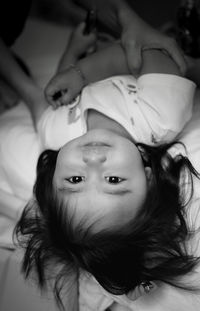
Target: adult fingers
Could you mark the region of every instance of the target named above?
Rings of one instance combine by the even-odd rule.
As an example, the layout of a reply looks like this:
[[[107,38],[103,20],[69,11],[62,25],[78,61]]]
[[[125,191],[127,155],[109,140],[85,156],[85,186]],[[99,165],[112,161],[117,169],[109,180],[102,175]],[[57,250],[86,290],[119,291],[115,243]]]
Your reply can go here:
[[[187,69],[187,66],[186,61],[184,57],[184,55],[182,51],[178,46],[178,45],[175,40],[176,39],[170,38],[169,37],[166,41],[165,46],[166,51],[168,52],[170,56],[174,59],[175,62],[178,66],[182,74],[184,75]]]
[[[86,22],[85,24],[85,22],[81,22],[77,27],[76,32],[81,33],[79,34],[84,35],[85,39],[86,37],[89,38],[94,38],[92,39],[96,38],[96,31],[95,29],[88,33],[85,33]]]
[[[95,31],[89,32],[91,33],[86,33],[84,32],[85,28],[85,22],[83,22],[78,25],[76,30],[72,37],[73,37],[74,40],[76,40],[76,42],[80,42],[82,44],[82,48],[84,51],[84,47],[86,48],[91,46],[95,44],[96,44],[97,38],[97,32]]]
[[[142,62],[141,45],[139,44],[134,40],[125,40],[127,41],[122,41],[122,44],[125,50],[126,56],[127,61],[129,69],[132,74],[135,74],[140,69]]]
[[[85,22],[81,22],[77,27],[77,31],[80,31],[82,34],[85,28],[86,24]]]

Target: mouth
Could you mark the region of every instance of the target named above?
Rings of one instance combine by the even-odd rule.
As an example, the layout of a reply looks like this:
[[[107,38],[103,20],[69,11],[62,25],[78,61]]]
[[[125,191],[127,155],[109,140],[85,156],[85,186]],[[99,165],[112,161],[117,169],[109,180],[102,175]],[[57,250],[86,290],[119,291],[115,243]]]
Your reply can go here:
[[[101,147],[101,146],[106,147],[114,147],[114,146],[116,142],[116,135],[114,135],[111,131],[99,129],[94,129],[96,130],[91,130],[86,133],[83,135],[81,137],[79,141],[80,146],[84,146]]]
[[[110,147],[112,146],[104,142],[96,141],[92,141],[94,142],[90,142],[82,145],[82,147]]]

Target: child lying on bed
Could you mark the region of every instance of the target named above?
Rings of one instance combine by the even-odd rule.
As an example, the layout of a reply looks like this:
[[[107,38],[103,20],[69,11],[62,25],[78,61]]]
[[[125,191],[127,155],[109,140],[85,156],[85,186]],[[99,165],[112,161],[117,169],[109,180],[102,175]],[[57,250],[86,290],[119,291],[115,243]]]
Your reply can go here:
[[[179,282],[179,278],[192,271],[197,262],[195,256],[188,254],[185,245],[190,232],[187,226],[185,216],[185,206],[189,204],[192,191],[192,181],[197,173],[188,159],[182,146],[172,141],[191,117],[195,87],[194,83],[180,76],[179,70],[171,58],[164,51],[149,49],[143,50],[143,64],[137,79],[131,75],[123,76],[129,72],[123,50],[118,43],[77,62],[53,78],[47,89],[47,97],[52,103],[61,94],[57,105],[65,105],[56,110],[39,107],[38,117],[44,109],[41,117],[36,121],[43,149],[48,149],[41,154],[37,168],[37,177],[34,190],[35,197],[27,206],[17,226],[17,232],[26,249],[23,269],[27,276],[33,268],[37,271],[41,287],[45,284],[48,273],[47,266],[58,262],[61,268],[56,277],[55,293],[59,295],[59,282],[63,279],[69,280],[71,272],[76,274],[79,269],[93,275],[102,287],[114,295],[123,295],[133,290],[138,297],[138,288],[148,292],[152,286],[152,281],[162,282],[182,288],[191,288],[186,284]],[[100,301],[96,300],[96,305],[91,307],[97,310],[103,310],[111,305],[113,300],[128,305],[125,297],[110,296],[103,291],[104,303],[100,305]],[[87,83],[90,83],[72,104],[67,106]],[[111,75],[116,76],[96,83],[91,83]],[[69,64],[69,60],[64,59],[64,66]],[[83,278],[86,285],[87,277],[83,272]],[[186,194],[185,186],[189,179],[189,183]],[[129,308],[134,308],[134,304],[128,303]],[[85,307],[80,300],[80,309]]]

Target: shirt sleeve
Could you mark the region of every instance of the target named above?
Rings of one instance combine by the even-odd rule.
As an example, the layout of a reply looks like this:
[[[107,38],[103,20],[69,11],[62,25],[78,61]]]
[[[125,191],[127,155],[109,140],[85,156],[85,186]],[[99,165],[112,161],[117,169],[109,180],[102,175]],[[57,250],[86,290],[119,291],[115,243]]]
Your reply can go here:
[[[104,290],[95,279],[94,277],[82,271],[81,271],[79,279],[79,305],[80,311],[91,311],[95,310],[102,311],[106,310],[113,302],[114,301],[111,295]]]
[[[78,101],[74,106],[63,106],[56,110],[50,107],[45,111],[40,120],[38,124],[38,129],[40,140],[41,149],[43,150],[48,149],[57,150],[61,148],[65,144],[69,141],[81,135],[82,133],[82,128],[80,114],[80,110],[78,106]]]
[[[166,74],[146,74],[137,79],[137,105],[135,105],[135,116],[133,111],[133,118],[135,117],[135,128],[138,135],[137,140],[140,141],[144,141],[149,144],[154,144],[160,142],[166,142],[172,140],[181,131],[192,115],[193,103],[193,99],[195,91],[195,84],[189,80],[178,76]]]

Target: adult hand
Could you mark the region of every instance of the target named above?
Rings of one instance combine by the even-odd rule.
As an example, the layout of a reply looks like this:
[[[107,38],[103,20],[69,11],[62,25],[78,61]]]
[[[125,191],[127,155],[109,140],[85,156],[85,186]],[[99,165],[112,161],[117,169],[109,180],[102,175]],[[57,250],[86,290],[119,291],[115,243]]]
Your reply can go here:
[[[78,0],[73,0],[75,3],[88,9],[90,8],[97,9],[97,17],[101,22],[113,35],[120,36],[120,25],[121,27],[121,41],[126,53],[128,65],[131,72],[134,73],[140,68],[142,61],[142,50],[146,48],[151,48],[162,49],[168,52],[168,53],[179,67],[182,74],[184,74],[186,70],[186,63],[182,52],[178,45],[174,39],[163,34],[149,25],[140,18],[128,4],[126,0],[86,0],[82,1]],[[104,13],[106,10],[106,16]]]
[[[71,65],[69,64],[74,64],[82,57],[87,54],[88,51],[95,49],[96,43],[96,33],[94,32],[87,34],[84,33],[85,26],[85,22],[82,22],[73,30],[69,39],[66,49],[63,54],[59,63],[57,71],[58,72],[62,71],[66,69]]]
[[[178,66],[182,74],[184,74],[186,70],[186,64],[183,53],[174,39],[163,34],[146,23],[132,12],[130,10],[122,18],[121,25],[122,23],[122,28],[121,43],[125,50],[127,58],[128,65],[131,72],[134,73],[140,68],[142,61],[142,53],[143,49],[162,49],[168,52],[168,53]],[[124,22],[123,19],[127,19]]]

